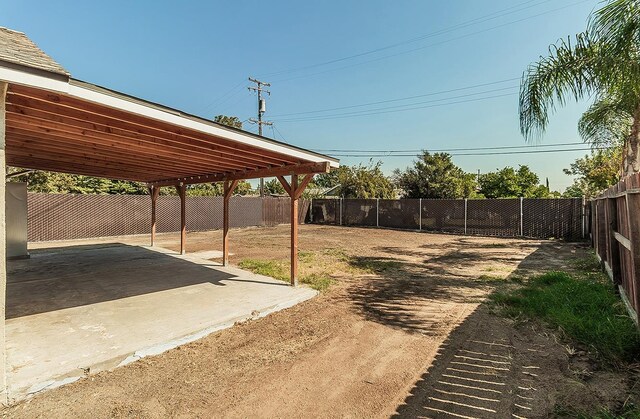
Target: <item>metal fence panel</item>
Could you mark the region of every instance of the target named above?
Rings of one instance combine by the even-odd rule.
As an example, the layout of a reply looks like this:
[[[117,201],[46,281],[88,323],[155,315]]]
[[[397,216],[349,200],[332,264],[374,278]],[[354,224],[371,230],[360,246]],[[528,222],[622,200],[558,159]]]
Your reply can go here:
[[[421,222],[423,230],[440,232],[464,234],[464,200],[454,199],[422,199],[422,218]]]
[[[340,199],[313,199],[311,207],[311,219],[313,223],[320,224],[325,224],[336,225],[340,224]]]
[[[520,236],[520,199],[476,199],[467,201],[467,233],[480,235],[506,237]]]
[[[523,236],[527,237],[544,238],[560,238],[573,240],[581,238],[583,234],[582,222],[583,212],[581,200],[573,199],[523,199]]]
[[[378,200],[379,205],[378,224],[381,227],[418,229],[420,225],[419,214],[419,210],[420,200],[416,199],[407,199],[405,200]]]
[[[345,199],[342,203],[342,225],[371,226],[377,226],[377,221],[376,215],[377,209],[377,199]]]

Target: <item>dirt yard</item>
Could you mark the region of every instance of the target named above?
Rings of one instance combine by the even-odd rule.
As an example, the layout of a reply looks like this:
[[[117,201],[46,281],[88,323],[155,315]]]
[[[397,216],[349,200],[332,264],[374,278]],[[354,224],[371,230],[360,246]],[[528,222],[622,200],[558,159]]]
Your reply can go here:
[[[572,371],[580,357],[545,332],[527,327],[516,327],[509,321],[493,315],[481,302],[501,279],[517,276],[524,277],[543,270],[562,269],[571,270],[576,260],[585,256],[587,248],[579,244],[491,238],[477,238],[384,230],[312,226],[300,227],[301,275],[322,273],[333,278],[331,287],[314,299],[256,321],[247,322],[170,351],[33,397],[2,412],[5,417],[82,417],[91,418],[114,417],[160,418],[165,417],[406,417],[545,417],[552,413],[556,404],[574,403],[588,407],[608,402],[616,397],[601,393],[600,388],[628,386],[619,377],[605,374],[581,382]],[[288,225],[272,228],[253,228],[231,231],[231,263],[249,259],[284,261],[288,258]],[[218,232],[188,234],[187,251],[220,250],[222,235]],[[178,235],[161,235],[157,245],[177,250]],[[147,244],[148,237],[119,238],[129,244]]]

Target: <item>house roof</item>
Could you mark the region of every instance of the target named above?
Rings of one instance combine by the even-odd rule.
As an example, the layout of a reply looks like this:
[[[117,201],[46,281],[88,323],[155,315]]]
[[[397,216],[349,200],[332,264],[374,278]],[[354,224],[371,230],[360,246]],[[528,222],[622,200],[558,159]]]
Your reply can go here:
[[[10,83],[6,99],[6,148],[7,164],[19,167],[140,181],[158,185],[169,185],[179,183],[199,183],[233,179],[244,179],[282,175],[325,172],[339,165],[337,159],[244,131],[227,127],[194,115],[75,79],[20,32],[2,29],[3,39],[0,43],[0,79]]]
[[[19,65],[62,75],[68,76],[69,74],[65,69],[52,58],[43,51],[23,33],[0,26],[0,60]]]

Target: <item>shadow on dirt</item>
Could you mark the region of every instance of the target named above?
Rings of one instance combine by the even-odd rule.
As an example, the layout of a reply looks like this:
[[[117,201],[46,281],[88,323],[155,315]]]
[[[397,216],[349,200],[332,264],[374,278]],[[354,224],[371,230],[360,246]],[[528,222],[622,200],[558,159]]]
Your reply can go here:
[[[372,272],[372,276],[352,284],[346,295],[357,312],[369,320],[406,331],[438,336],[448,333],[444,326],[451,323],[449,310],[452,304],[469,304],[470,308],[483,300],[500,278],[494,274],[499,273],[503,278],[516,272],[520,275],[527,276],[542,270],[559,269],[567,264],[567,256],[571,257],[573,245],[556,242],[514,242],[505,247],[500,244],[485,244],[482,250],[476,241],[461,237],[451,244],[449,250],[443,253],[442,249],[426,248],[422,251],[397,247],[378,247],[375,251],[386,253],[387,256],[359,256],[351,258],[349,262],[352,266]],[[493,265],[501,267],[502,271],[489,275]]]
[[[449,332],[440,347],[434,361],[415,384],[402,404],[397,407],[394,417],[401,418],[426,417],[471,417],[475,418],[512,417],[545,417],[553,412],[555,400],[550,394],[559,386],[565,389],[582,386],[564,375],[567,370],[567,356],[562,346],[530,328],[516,331],[511,322],[492,314],[486,305],[479,305],[453,330]],[[569,269],[581,252],[576,255],[576,249],[581,246],[554,242],[544,242],[518,263],[516,272],[534,274],[553,269]],[[427,293],[423,298],[463,298],[454,290],[462,284],[475,284],[489,293],[493,288],[491,283],[478,281],[442,279],[437,277],[425,277],[426,281],[436,283],[435,287],[441,294],[431,295]],[[378,313],[387,317],[393,327],[398,320],[392,309],[390,313]],[[464,260],[462,264],[472,264],[475,251],[463,252],[472,256],[472,260]],[[592,395],[574,401],[587,404]],[[414,328],[415,316],[407,323]],[[504,281],[508,281],[517,274],[511,274]],[[436,258],[441,264],[446,258]]]

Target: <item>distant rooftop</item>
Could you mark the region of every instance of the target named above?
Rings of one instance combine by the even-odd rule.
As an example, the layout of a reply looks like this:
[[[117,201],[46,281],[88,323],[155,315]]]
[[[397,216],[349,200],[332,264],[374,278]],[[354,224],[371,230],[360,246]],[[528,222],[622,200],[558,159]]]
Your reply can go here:
[[[69,76],[69,73],[59,64],[44,52],[23,33],[6,28],[0,26],[0,60],[11,63],[23,66],[37,69],[62,75]]]

